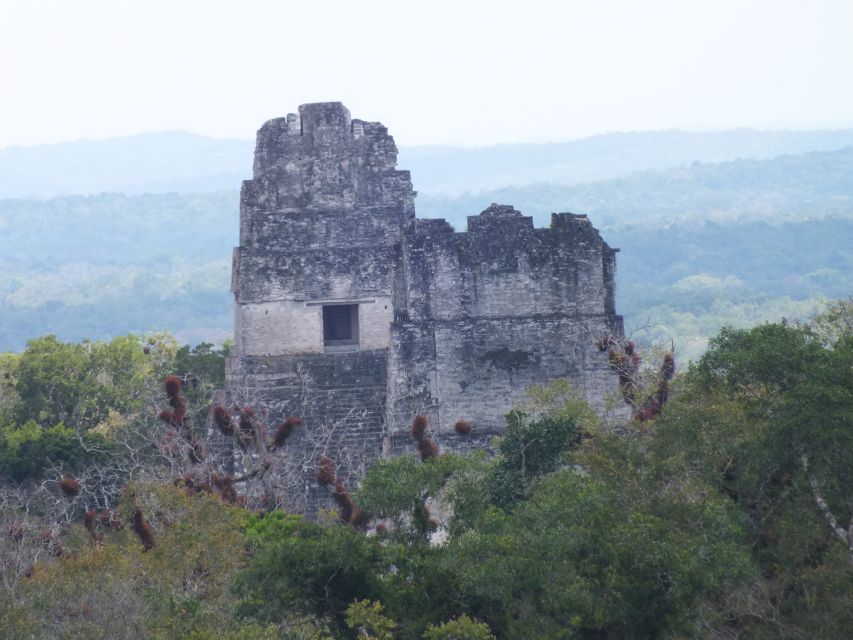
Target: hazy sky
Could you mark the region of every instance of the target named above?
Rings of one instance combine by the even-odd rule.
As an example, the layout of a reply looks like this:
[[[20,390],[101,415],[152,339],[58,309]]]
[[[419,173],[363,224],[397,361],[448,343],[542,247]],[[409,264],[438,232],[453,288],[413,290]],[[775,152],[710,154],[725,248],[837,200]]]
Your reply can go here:
[[[342,100],[356,117],[385,122],[400,144],[452,143],[459,144],[563,140],[607,131],[670,128],[784,127],[799,128],[853,126],[853,0],[727,0],[437,1],[360,2],[356,0],[243,1],[0,0],[0,147],[181,129],[219,137],[251,137],[264,120],[285,114],[304,102]]]

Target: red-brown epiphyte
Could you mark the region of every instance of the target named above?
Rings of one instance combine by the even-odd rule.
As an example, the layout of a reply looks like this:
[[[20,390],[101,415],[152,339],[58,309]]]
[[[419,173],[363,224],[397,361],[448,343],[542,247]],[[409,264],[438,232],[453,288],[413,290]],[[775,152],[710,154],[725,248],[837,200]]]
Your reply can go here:
[[[169,399],[169,401],[174,410],[174,413],[178,421],[182,422],[187,412],[187,408],[185,400],[182,395],[178,395]]]
[[[634,342],[629,340],[625,342],[621,349],[618,344],[612,336],[607,336],[597,343],[601,351],[609,349],[608,358],[611,368],[617,373],[619,385],[623,398],[632,409],[632,418],[642,423],[651,420],[661,413],[663,406],[667,403],[669,394],[669,382],[674,376],[675,371],[674,356],[671,352],[666,353],[660,368],[656,385],[654,392],[642,402],[638,401],[637,394],[640,389],[635,378],[641,364],[641,359]],[[640,433],[647,433],[647,429],[643,426]]]
[[[411,431],[412,436],[416,443],[416,447],[420,455],[422,462],[438,455],[438,448],[437,444],[426,436],[427,418],[422,415],[417,415],[413,420]]]
[[[240,447],[245,451],[257,435],[254,419],[255,413],[251,407],[243,407],[240,411],[240,415],[238,424],[239,428],[237,435]]]
[[[668,400],[669,389],[669,385],[667,379],[661,379],[658,386],[657,396],[660,403],[662,405],[666,404]]]
[[[93,544],[97,544],[103,541],[103,535],[97,531],[96,524],[97,513],[93,510],[87,510],[84,514],[83,521],[84,527],[88,532]]]
[[[180,393],[182,383],[179,377],[174,375],[170,375],[166,377],[164,385],[167,396],[170,400],[177,397]]]
[[[173,411],[165,410],[161,411],[158,417],[160,420],[172,427],[181,428],[185,426],[186,411],[186,407],[178,407]]]
[[[422,462],[434,457],[438,456],[438,445],[433,441],[426,438],[418,442],[416,446],[421,458]]]
[[[216,405],[214,408],[213,413],[214,422],[217,426],[222,434],[226,436],[232,436],[234,433],[234,425],[230,414],[225,408],[220,405]]]
[[[66,498],[72,499],[79,494],[81,487],[80,483],[74,478],[70,476],[65,476],[58,483],[59,488]]]
[[[15,542],[20,542],[23,540],[24,530],[22,526],[16,522],[12,522],[8,527],[6,533],[7,537]]]
[[[150,524],[145,520],[143,512],[141,508],[136,508],[134,516],[133,529],[142,544],[144,551],[147,551],[155,547],[155,542],[154,531]]]
[[[207,455],[206,447],[203,441],[196,439],[190,434],[188,437],[189,442],[188,457],[192,464],[199,464],[204,461]]]
[[[412,513],[413,523],[416,528],[422,531],[428,531],[435,530],[438,526],[427,506],[423,504],[417,504],[413,509]]]
[[[630,362],[633,372],[636,372],[638,370],[641,363],[641,357],[636,353],[630,354]]]
[[[411,428],[411,435],[416,440],[421,440],[424,436],[428,421],[425,415],[417,415],[413,420]]]
[[[315,477],[318,483],[327,486],[335,483],[335,464],[330,458],[324,455],[321,455],[318,461],[317,472]]]
[[[473,426],[471,422],[463,419],[459,419],[455,424],[454,429],[456,433],[462,436],[468,436],[471,431]]]
[[[237,504],[238,496],[235,486],[235,480],[234,476],[216,473],[210,475],[210,483],[218,492],[224,501],[230,504]]]
[[[302,425],[303,421],[298,416],[289,416],[286,420],[279,425],[274,434],[270,448],[273,449],[282,447],[291,435],[296,427]]]
[[[366,525],[368,520],[368,516],[367,512],[360,508],[356,507],[353,512],[351,517],[349,521],[349,524],[357,528],[362,528]]]
[[[239,426],[241,431],[247,435],[254,435],[254,418],[255,414],[253,409],[250,407],[245,407],[240,411]]]
[[[346,483],[340,478],[336,477],[334,461],[322,454],[318,460],[316,479],[320,484],[329,488],[331,497],[338,506],[338,516],[341,522],[357,527],[361,525],[367,516],[361,510],[356,508]]]
[[[337,479],[331,492],[331,496],[339,507],[338,514],[340,521],[347,524],[351,522],[355,509],[347,486],[342,480]]]

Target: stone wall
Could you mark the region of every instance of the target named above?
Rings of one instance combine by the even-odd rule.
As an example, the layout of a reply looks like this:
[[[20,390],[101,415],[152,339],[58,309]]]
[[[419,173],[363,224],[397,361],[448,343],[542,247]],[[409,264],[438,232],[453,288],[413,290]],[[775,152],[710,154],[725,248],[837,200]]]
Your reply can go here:
[[[340,353],[267,356],[246,356],[230,359],[227,371],[231,400],[255,407],[261,420],[272,428],[291,415],[301,416],[305,425],[296,430],[284,450],[284,460],[277,460],[276,469],[287,476],[279,486],[287,493],[285,503],[289,510],[313,514],[320,508],[328,505],[328,492],[317,484],[314,478],[319,455],[330,455],[336,462],[340,476],[355,483],[382,453],[385,430],[388,350],[382,349]]]
[[[618,392],[616,380],[594,342],[603,334],[622,334],[622,318],[614,313],[615,251],[604,242],[585,215],[553,214],[550,228],[534,229],[532,219],[506,205],[494,205],[468,220],[467,231],[457,233],[446,221],[415,219],[413,187],[408,172],[396,170],[397,148],[383,125],[354,119],[340,103],[301,105],[299,113],[267,122],[259,131],[252,179],[242,185],[239,246],[234,250],[232,285],[235,296],[235,345],[226,373],[229,401],[258,405],[271,426],[290,414],[300,415],[306,424],[287,446],[292,507],[313,514],[328,498],[312,479],[317,456],[323,452],[337,461],[340,473],[356,482],[377,456],[412,451],[409,427],[414,414],[426,414],[442,448],[458,450],[485,447],[504,427],[504,414],[524,396],[527,387],[562,377],[570,377],[591,403],[601,408]],[[342,346],[324,339],[323,305],[357,305],[358,343]],[[452,427],[459,418],[475,424],[472,437],[459,438]]]
[[[408,227],[405,240],[404,264],[407,276],[410,314],[412,319],[450,319],[466,317],[516,317],[539,314],[589,315],[613,312],[613,253],[586,217],[569,214],[553,214],[551,228],[535,229],[531,218],[506,205],[493,205],[480,215],[469,217],[467,233],[454,233],[448,225],[415,223]]]
[[[300,106],[299,113],[266,122],[258,133],[253,179],[243,183],[241,199],[240,245],[235,251],[232,283],[237,306],[235,314],[235,356],[323,352],[321,303],[357,303],[364,349],[388,348],[388,324],[394,313],[393,291],[400,258],[400,235],[403,225],[414,216],[414,194],[408,172],[395,170],[397,151],[393,139],[382,124],[353,120],[341,103],[322,103]]]
[[[404,224],[414,216],[414,194],[408,172],[396,170],[397,148],[382,124],[353,120],[340,102],[302,105],[297,113],[265,123],[258,133],[252,180],[244,182],[241,195],[240,246],[235,250],[232,283],[235,296],[235,346],[226,372],[230,401],[263,407],[263,419],[271,427],[290,414],[302,416],[305,424],[287,445],[287,473],[301,480],[288,485],[293,508],[311,513],[324,504],[328,495],[312,481],[318,455],[325,454],[336,460],[341,476],[358,478],[382,450],[385,425],[388,350],[401,255],[400,236]],[[323,340],[323,304],[358,304],[358,346],[342,352],[330,352]]]
[[[452,427],[459,418],[472,422],[481,441],[502,431],[505,413],[524,398],[526,388],[558,378],[570,378],[591,403],[603,411],[617,391],[607,362],[594,346],[599,336],[622,333],[622,319],[613,313],[614,254],[585,216],[554,213],[550,229],[535,229],[530,218],[506,205],[493,205],[478,216],[469,217],[467,232],[457,233],[444,221],[413,221],[406,229],[403,261],[408,289],[409,319],[392,325],[389,373],[389,433],[394,444],[405,444],[408,423],[415,412],[427,412],[437,435],[451,447],[459,444]]]

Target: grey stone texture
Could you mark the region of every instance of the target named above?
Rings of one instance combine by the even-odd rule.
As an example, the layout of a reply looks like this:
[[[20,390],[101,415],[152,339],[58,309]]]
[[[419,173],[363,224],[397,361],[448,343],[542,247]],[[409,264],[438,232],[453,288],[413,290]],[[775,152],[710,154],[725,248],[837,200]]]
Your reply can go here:
[[[466,231],[456,232],[446,221],[417,219],[410,173],[396,169],[397,146],[382,124],[353,119],[340,102],[300,105],[299,113],[266,122],[258,132],[253,179],[242,183],[239,247],[234,250],[232,287],[235,297],[235,346],[227,367],[227,388],[232,399],[264,406],[270,425],[289,414],[302,415],[306,426],[290,446],[302,455],[302,495],[296,506],[312,513],[325,495],[311,481],[315,456],[324,453],[337,461],[340,472],[355,482],[376,457],[412,450],[409,426],[414,414],[427,414],[435,439],[444,450],[487,447],[490,438],[503,430],[505,413],[523,398],[528,386],[563,377],[570,378],[591,404],[602,409],[618,392],[617,380],[594,343],[603,335],[622,335],[622,318],[614,313],[615,254],[584,215],[554,213],[549,228],[536,229],[531,219],[508,205],[495,204],[468,219]],[[357,305],[357,336],[350,345],[332,345],[324,338],[323,305]],[[454,423],[461,418],[474,423],[473,433],[465,438],[455,434]]]

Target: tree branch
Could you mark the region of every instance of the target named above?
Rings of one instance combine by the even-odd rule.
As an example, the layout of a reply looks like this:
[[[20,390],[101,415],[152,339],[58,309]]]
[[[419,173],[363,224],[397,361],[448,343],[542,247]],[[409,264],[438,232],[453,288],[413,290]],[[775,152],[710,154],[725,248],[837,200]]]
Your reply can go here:
[[[829,525],[842,542],[846,545],[851,555],[851,561],[853,561],[853,537],[850,533],[853,532],[853,522],[851,522],[851,531],[846,531],[838,522],[825,500],[821,495],[818,483],[815,477],[809,473],[808,458],[806,454],[801,455],[801,465],[811,488],[812,493],[819,510]]]

